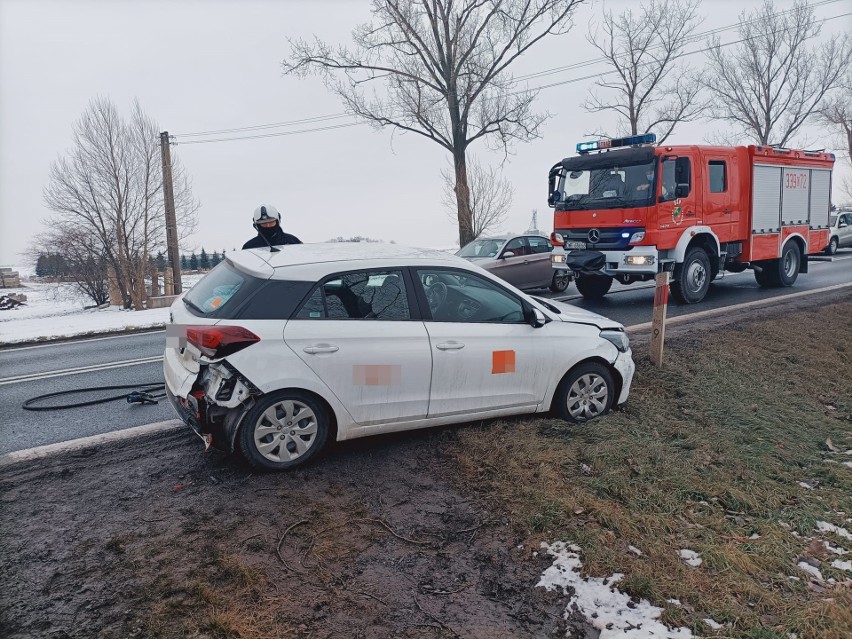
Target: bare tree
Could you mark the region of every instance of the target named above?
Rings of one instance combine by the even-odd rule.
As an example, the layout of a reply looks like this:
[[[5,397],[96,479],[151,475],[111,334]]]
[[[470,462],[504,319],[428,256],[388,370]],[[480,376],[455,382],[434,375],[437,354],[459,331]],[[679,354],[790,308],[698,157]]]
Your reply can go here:
[[[509,70],[511,64],[549,34],[564,34],[570,29],[573,12],[583,0],[372,0],[373,22],[357,27],[353,32],[354,48],[334,47],[317,39],[312,43],[291,40],[291,57],[282,64],[285,73],[303,76],[314,72],[323,76],[327,87],[338,94],[350,113],[379,127],[390,126],[402,131],[419,134],[447,149],[452,154],[460,243],[464,245],[473,238],[474,227],[468,179],[467,148],[480,138],[507,153],[514,142],[535,139],[547,115],[533,113],[531,106],[537,92],[517,89]],[[367,90],[371,83],[380,83],[386,88],[382,96],[377,89]]]
[[[641,6],[635,14],[631,8],[618,15],[605,11],[601,28],[588,38],[590,43],[599,50],[612,71],[602,76],[584,106],[588,112],[614,112],[618,120],[617,130],[630,135],[658,131],[658,144],[663,144],[679,123],[698,119],[705,107],[700,98],[700,85],[695,74],[679,60],[702,20],[698,15],[699,0],[651,0]]]
[[[837,146],[846,156],[847,160],[852,161],[852,77],[848,77],[844,87],[823,105],[818,114],[818,120],[839,138]]]
[[[511,207],[514,195],[513,186],[493,167],[483,167],[475,158],[470,158],[468,164],[468,185],[470,196],[470,208],[472,216],[473,239],[495,229],[503,223]],[[444,184],[442,202],[447,209],[448,217],[452,220],[457,219],[457,203],[454,173],[452,169],[446,169],[441,172]]]
[[[723,49],[717,36],[711,42],[708,65],[701,79],[711,98],[711,117],[732,123],[757,144],[787,146],[811,117],[820,109],[831,92],[841,85],[848,70],[852,54],[848,34],[821,39],[821,44],[812,46],[811,42],[820,34],[821,24],[815,17],[812,7],[804,0],[798,0],[790,11],[777,12],[772,0],[765,0],[763,5],[753,13],[741,13],[738,33],[740,42],[735,48]]]
[[[115,270],[125,308],[144,309],[145,285],[149,257],[165,246],[165,223],[158,127],[135,102],[129,120],[124,120],[111,100],[99,98],[94,100],[74,126],[73,149],[53,163],[44,192],[45,204],[55,213],[48,236],[78,238],[75,229],[82,229],[93,259],[101,259]],[[178,225],[184,238],[194,227],[198,203],[193,199],[189,180],[179,162],[173,159],[173,178]]]
[[[109,289],[107,275],[107,257],[98,234],[89,226],[79,225],[69,220],[58,220],[47,228],[44,233],[40,234],[38,242],[31,249],[32,255],[49,254],[58,254],[78,290],[88,297],[97,305],[105,304],[109,299]]]

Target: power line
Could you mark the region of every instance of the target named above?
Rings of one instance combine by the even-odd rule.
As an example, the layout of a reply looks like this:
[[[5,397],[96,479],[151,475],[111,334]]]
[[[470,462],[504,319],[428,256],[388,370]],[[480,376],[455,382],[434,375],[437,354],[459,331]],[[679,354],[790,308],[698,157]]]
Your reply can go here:
[[[200,140],[179,141],[172,144],[186,145],[279,137],[332,130],[367,124],[367,121],[355,121],[348,123],[290,131]],[[328,121],[345,117],[353,117],[349,114],[342,113],[285,122],[204,132],[171,135],[170,138],[176,138],[268,129],[304,123]],[[508,94],[513,95],[530,91],[538,91],[595,78],[599,78],[616,73],[615,69],[609,71],[572,78],[562,81],[521,90]],[[706,48],[685,52],[671,59],[674,60],[689,56],[707,52],[715,48],[711,46]],[[720,44],[718,48],[724,48],[752,40],[760,36],[751,37]],[[852,11],[839,15],[833,16],[816,21],[820,24],[843,17],[852,16]],[[590,65],[593,61],[587,61],[564,67],[559,71],[571,68],[577,68]],[[558,71],[552,70],[536,73],[528,77],[539,77]],[[706,33],[717,32],[734,28],[740,24],[719,28]],[[834,3],[840,0],[824,0],[814,6]],[[598,62],[606,59],[601,57]],[[777,14],[781,15],[789,11]]]
[[[173,134],[174,138],[198,137],[280,128],[310,123],[329,121],[343,118],[352,117],[350,113],[339,113],[287,121],[215,130]],[[607,62],[607,57],[599,57],[558,67],[543,70],[515,77],[513,81],[518,82],[546,76]],[[731,24],[695,34],[687,39],[688,44],[704,38],[748,24],[752,24],[760,20],[754,19],[748,21]],[[822,0],[809,6],[815,8],[840,2],[842,0]],[[774,14],[779,17],[791,13],[797,9],[790,9]],[[570,80],[573,81],[588,79],[594,75]],[[255,139],[252,135],[240,139]],[[311,132],[311,129],[292,133]],[[660,44],[650,48],[660,48]],[[316,130],[329,130],[324,127]],[[558,84],[542,87],[558,86]]]

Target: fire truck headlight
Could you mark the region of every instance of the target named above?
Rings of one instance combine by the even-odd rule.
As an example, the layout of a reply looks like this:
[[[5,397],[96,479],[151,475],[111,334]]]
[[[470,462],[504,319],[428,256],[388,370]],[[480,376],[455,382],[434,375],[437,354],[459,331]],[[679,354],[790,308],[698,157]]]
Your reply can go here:
[[[629,244],[635,244],[640,242],[645,239],[645,231],[636,232],[630,237]]]
[[[653,265],[655,262],[655,256],[639,255],[629,255],[625,257],[625,264],[629,265],[638,266]]]
[[[611,343],[621,352],[626,352],[629,348],[629,339],[625,332],[617,330],[603,330],[600,334],[601,337]]]

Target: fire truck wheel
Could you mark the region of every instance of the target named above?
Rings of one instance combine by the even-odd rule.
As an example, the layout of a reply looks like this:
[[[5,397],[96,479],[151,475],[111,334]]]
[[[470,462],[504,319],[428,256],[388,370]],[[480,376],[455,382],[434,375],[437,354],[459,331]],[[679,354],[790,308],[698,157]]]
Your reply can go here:
[[[563,271],[555,271],[549,288],[552,292],[559,293],[564,292],[569,286],[571,279],[571,275],[569,271]]]
[[[779,259],[775,261],[776,279],[778,285],[788,287],[794,284],[799,274],[801,263],[801,252],[797,243],[791,240],[785,246]]]
[[[576,277],[576,285],[578,290],[583,297],[587,299],[602,299],[610,289],[613,282],[613,278],[605,275],[590,275],[587,274]]]
[[[706,252],[703,248],[695,246],[688,250],[682,263],[675,267],[670,288],[672,295],[678,302],[686,304],[697,303],[704,299],[709,288],[711,280],[711,266],[709,258]]]
[[[777,285],[773,278],[772,267],[772,263],[763,263],[759,265],[763,269],[760,271],[754,270],[755,279],[760,287],[765,288],[769,288]]]
[[[582,423],[603,415],[609,411],[614,401],[615,385],[611,373],[604,365],[594,362],[588,362],[580,364],[563,379],[559,385],[555,394],[553,407],[557,415],[568,422]]]

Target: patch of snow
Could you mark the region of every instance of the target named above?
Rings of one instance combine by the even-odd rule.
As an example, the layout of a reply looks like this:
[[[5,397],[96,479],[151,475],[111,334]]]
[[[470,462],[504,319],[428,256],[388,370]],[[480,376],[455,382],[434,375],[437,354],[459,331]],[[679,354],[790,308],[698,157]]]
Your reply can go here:
[[[814,487],[806,482],[800,481],[799,480],[798,485],[806,489],[812,490]]]
[[[600,639],[647,639],[651,637],[663,639],[690,639],[694,636],[689,628],[670,628],[658,621],[664,609],[652,605],[644,598],[636,605],[630,597],[612,586],[623,577],[618,573],[607,579],[597,578],[583,578],[580,573],[582,565],[579,555],[580,549],[577,545],[558,542],[549,545],[543,542],[541,546],[555,561],[546,569],[537,585],[551,591],[561,588],[564,593],[573,590],[574,594],[564,615],[567,619],[575,607],[595,629],[600,631]]]
[[[154,328],[163,326],[169,319],[168,308],[137,311],[130,311],[115,307],[100,309],[83,307],[93,305],[92,300],[80,292],[73,283],[49,283],[33,280],[18,288],[2,290],[5,292],[27,295],[27,303],[12,310],[0,312],[0,344],[7,344],[134,329]],[[187,274],[182,277],[183,290],[189,290],[204,274]]]
[[[724,627],[724,624],[721,624],[710,618],[703,619],[704,623],[714,630],[718,630]]]
[[[590,466],[584,463],[581,463],[581,469],[584,474],[591,474],[592,470]]]
[[[636,555],[637,556],[641,556],[643,555],[642,551],[635,547],[636,546],[629,545],[628,547],[629,551]]]
[[[797,565],[799,569],[800,569],[810,574],[815,577],[822,582],[823,577],[819,569],[811,565],[804,561],[800,561]]]
[[[852,461],[845,461],[847,462],[843,462],[842,465],[852,468]]]
[[[831,562],[831,566],[839,570],[852,571],[852,561],[841,561],[836,559]]]
[[[844,555],[848,553],[844,548],[837,546],[832,546],[828,541],[823,541],[823,546],[824,544],[825,549],[834,554],[840,555]]]
[[[818,521],[817,524],[818,529],[822,532],[833,532],[839,536],[847,539],[852,540],[852,535],[849,531],[842,527],[837,526],[823,521]]]
[[[755,533],[754,533],[748,538],[752,540],[760,539],[761,537],[759,534]]]
[[[667,599],[667,602],[677,606],[681,606],[682,605],[680,600],[676,598],[671,598]]]
[[[802,580],[798,577],[794,576],[788,576],[788,579],[794,581],[800,581]]]
[[[694,551],[686,549],[680,549],[679,554],[680,558],[688,565],[694,567],[700,566],[703,562],[698,553]]]

